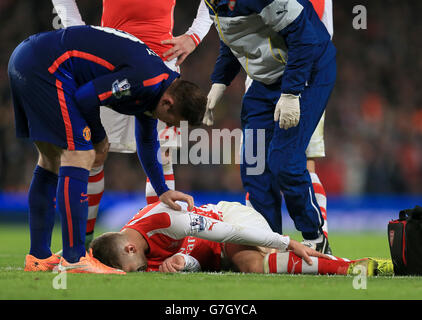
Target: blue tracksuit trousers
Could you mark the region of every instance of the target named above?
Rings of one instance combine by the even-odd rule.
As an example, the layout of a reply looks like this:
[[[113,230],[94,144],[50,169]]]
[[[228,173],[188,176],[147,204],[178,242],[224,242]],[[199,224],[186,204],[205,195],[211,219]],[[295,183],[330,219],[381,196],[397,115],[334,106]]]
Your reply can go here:
[[[289,214],[294,222],[296,229],[300,231],[305,239],[314,239],[319,236],[324,221],[319,207],[316,200],[310,176],[306,166],[306,156],[305,152],[311,137],[325,109],[334,86],[336,75],[336,63],[334,59],[321,70],[313,72],[311,78],[300,97],[301,114],[299,124],[295,127],[285,130],[280,128],[273,118],[274,111],[281,94],[281,83],[267,85],[254,80],[242,99],[241,123],[244,137],[242,152],[241,176],[244,188],[249,194],[249,199],[254,208],[266,218],[272,229],[276,232],[282,233],[281,208],[283,194]],[[264,171],[258,175],[252,169],[257,163],[247,161],[251,159],[246,150],[252,150],[251,145],[255,156],[265,157],[266,163]],[[258,144],[258,129],[265,129],[265,146]]]

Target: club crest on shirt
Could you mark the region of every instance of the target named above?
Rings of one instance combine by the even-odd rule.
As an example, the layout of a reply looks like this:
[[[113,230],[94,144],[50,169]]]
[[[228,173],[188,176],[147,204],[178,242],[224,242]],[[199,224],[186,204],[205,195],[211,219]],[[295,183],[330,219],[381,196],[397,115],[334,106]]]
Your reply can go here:
[[[228,6],[231,11],[233,11],[236,4],[236,1],[238,0],[229,0]],[[220,2],[220,0],[210,0],[211,4],[214,6],[218,6]]]
[[[112,87],[112,93],[115,98],[119,99],[124,96],[129,96],[131,95],[130,88],[131,87],[130,84],[127,79],[125,79],[121,81],[117,80],[113,82]]]
[[[191,230],[194,232],[200,232],[206,229],[206,219],[202,216],[194,214],[189,214],[191,222],[190,220],[190,222]]]
[[[83,130],[83,136],[86,141],[90,141],[91,139],[91,131],[89,127],[87,125]]]
[[[230,0],[228,6],[231,11],[233,11],[236,4],[236,0]]]

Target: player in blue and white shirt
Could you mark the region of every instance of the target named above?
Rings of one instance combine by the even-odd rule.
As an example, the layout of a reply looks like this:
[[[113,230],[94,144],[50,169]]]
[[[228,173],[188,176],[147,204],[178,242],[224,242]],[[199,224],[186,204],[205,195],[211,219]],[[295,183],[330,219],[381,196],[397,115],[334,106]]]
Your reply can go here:
[[[175,200],[187,201],[193,206],[193,199],[188,195],[167,189],[159,159],[159,143],[157,137],[157,118],[170,125],[179,125],[181,120],[185,120],[194,125],[200,123],[205,110],[206,97],[194,83],[178,79],[179,74],[168,69],[159,57],[140,40],[128,34],[114,29],[89,26],[82,26],[34,35],[22,42],[14,51],[9,62],[9,76],[14,106],[17,137],[30,137],[39,151],[39,159],[29,191],[31,246],[30,254],[39,259],[51,257],[50,245],[52,228],[54,223],[54,198],[62,219],[63,256],[68,262],[75,263],[86,254],[84,245],[87,214],[87,186],[89,171],[96,160],[105,158],[108,148],[108,140],[100,119],[100,105],[106,105],[121,113],[136,116],[136,132],[138,155],[145,171],[161,200],[174,208],[179,208]]]

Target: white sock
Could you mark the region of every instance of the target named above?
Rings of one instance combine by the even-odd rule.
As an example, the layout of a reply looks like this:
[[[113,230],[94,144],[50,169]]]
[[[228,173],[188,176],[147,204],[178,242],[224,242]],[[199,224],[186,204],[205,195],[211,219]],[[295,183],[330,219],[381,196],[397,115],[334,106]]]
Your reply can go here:
[[[87,192],[88,196],[88,213],[87,228],[86,233],[91,234],[93,233],[98,213],[99,206],[104,190],[104,169],[103,165],[98,167],[92,168],[89,175]]]

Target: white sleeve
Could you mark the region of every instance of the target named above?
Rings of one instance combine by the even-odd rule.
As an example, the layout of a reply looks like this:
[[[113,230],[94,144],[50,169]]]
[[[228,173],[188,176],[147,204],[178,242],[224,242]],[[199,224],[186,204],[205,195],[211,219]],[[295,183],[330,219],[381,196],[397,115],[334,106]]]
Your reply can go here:
[[[323,22],[327,29],[332,39],[333,37],[333,7],[332,0],[325,0],[325,4],[323,16],[322,15],[321,21]]]
[[[184,257],[185,261],[185,266],[183,270],[181,271],[192,272],[197,272],[201,271],[201,266],[198,260],[195,258],[189,255],[181,253],[177,253],[174,255],[180,255]]]
[[[191,36],[197,46],[207,34],[213,22],[210,17],[208,9],[205,4],[204,0],[201,0],[198,9],[196,17],[193,22],[191,26],[186,33]]]
[[[85,23],[82,19],[80,14],[75,0],[51,0],[57,13],[61,20],[64,27],[76,26],[81,25],[85,25]]]
[[[223,243],[230,243],[254,246],[258,246],[277,249],[281,251],[286,251],[290,242],[290,238],[271,231],[251,227],[235,225],[200,215],[190,212],[177,211],[169,210],[168,212],[171,222],[170,227],[159,231],[175,239],[180,239],[184,237],[191,236],[207,240]]]

